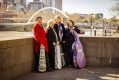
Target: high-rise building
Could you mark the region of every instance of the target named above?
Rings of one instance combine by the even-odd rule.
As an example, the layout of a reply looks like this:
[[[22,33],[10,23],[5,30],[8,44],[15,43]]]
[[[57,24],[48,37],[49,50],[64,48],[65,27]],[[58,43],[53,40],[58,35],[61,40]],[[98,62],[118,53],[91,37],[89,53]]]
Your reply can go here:
[[[33,2],[40,2],[40,0],[33,0]]]
[[[36,11],[44,7],[44,6],[43,2],[39,2],[33,1],[35,2],[29,2],[28,6],[28,10],[29,9]]]
[[[62,0],[55,0],[56,2],[55,1],[56,5],[56,9],[57,8],[61,10],[62,10]]]
[[[14,3],[14,0],[3,0],[4,4],[6,4],[10,2],[10,3]]]
[[[26,5],[26,0],[14,0],[14,3],[17,4]]]
[[[94,15],[96,16],[94,17],[103,18],[103,13],[98,13]]]
[[[51,1],[53,0],[42,0],[42,2],[43,2],[45,7],[51,7]]]
[[[3,4],[3,0],[0,0],[0,8],[2,8]]]
[[[62,0],[39,0],[42,1],[44,3],[45,7],[54,7],[59,9],[62,10]]]
[[[3,3],[5,4],[9,3],[18,4],[25,5],[26,4],[26,0],[3,0]],[[2,0],[1,0],[1,1],[2,1]]]

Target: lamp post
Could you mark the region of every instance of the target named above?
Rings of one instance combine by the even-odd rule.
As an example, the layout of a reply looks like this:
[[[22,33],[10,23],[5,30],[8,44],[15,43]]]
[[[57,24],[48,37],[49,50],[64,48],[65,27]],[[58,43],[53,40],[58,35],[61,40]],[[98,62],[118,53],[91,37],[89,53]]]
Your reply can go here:
[[[102,21],[103,32],[103,36],[106,36],[106,29],[105,22],[105,18],[103,18]]]
[[[92,35],[93,24],[94,14],[91,14],[90,23],[90,35]]]
[[[93,18],[91,16],[90,22],[90,26],[92,26]]]
[[[117,20],[118,19],[115,19],[113,20],[114,24],[114,28],[115,28]]]
[[[105,27],[106,19],[107,18],[103,18],[103,27]]]

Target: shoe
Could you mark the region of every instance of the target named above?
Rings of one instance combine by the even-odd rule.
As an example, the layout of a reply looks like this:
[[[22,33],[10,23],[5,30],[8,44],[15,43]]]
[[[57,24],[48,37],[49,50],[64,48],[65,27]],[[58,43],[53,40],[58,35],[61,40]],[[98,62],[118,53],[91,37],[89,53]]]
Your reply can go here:
[[[74,66],[72,65],[68,65],[69,68],[74,68]]]
[[[67,66],[70,68],[73,66],[69,65]]]
[[[51,72],[55,70],[51,68],[50,68],[46,70],[48,71],[46,72]]]

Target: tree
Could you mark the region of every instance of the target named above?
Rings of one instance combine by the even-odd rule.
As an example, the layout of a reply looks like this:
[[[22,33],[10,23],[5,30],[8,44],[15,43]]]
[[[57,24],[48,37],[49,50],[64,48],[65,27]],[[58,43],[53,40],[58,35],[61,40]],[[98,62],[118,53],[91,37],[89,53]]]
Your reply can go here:
[[[119,13],[119,0],[113,0],[118,2],[113,6],[112,6],[111,10],[117,12],[118,15]]]
[[[109,21],[111,24],[111,25],[115,27],[118,23],[118,20],[115,16],[111,18],[110,17]]]

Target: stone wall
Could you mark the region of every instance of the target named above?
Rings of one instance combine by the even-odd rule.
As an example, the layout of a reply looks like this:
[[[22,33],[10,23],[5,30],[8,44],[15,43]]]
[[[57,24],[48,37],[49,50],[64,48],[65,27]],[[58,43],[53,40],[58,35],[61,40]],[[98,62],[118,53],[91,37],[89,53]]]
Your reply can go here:
[[[85,56],[86,54],[87,63],[87,67],[119,67],[119,38],[102,37],[101,37],[82,37],[80,38],[84,48]]]
[[[0,80],[14,80],[19,77],[24,75],[30,72],[32,72],[33,68],[33,49],[32,38],[25,38],[23,39],[10,40],[4,41],[0,41]]]
[[[33,52],[33,38],[24,38],[20,39],[16,39],[12,40],[0,41],[0,80],[13,80],[19,77],[29,73],[32,72],[33,68],[33,63],[34,59]],[[119,38],[101,37],[80,37],[80,39],[82,43],[84,48],[84,52],[86,56],[87,63],[87,67],[119,67]]]

